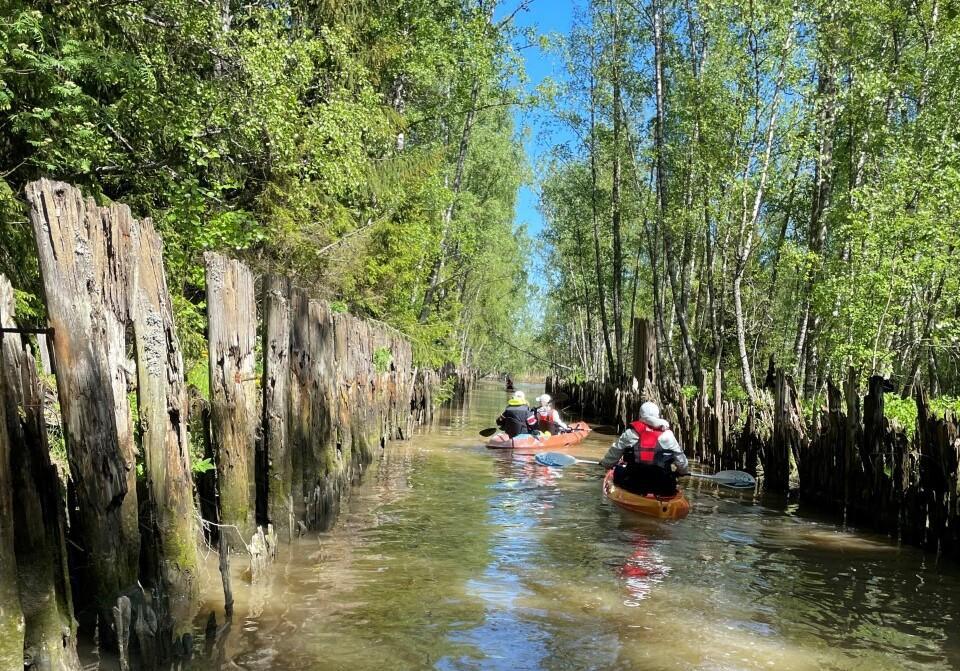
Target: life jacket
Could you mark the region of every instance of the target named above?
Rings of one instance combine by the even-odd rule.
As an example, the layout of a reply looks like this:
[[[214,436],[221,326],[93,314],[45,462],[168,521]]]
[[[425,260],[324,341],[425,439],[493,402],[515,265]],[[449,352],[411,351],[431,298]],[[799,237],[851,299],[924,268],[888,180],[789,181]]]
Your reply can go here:
[[[556,426],[553,418],[554,412],[552,408],[545,408],[541,407],[536,410],[536,415],[538,426],[541,431],[548,431],[552,433],[556,433]]]
[[[498,423],[501,427],[511,438],[521,434],[527,433],[536,428],[536,418],[527,405],[512,398],[508,403],[507,407],[502,414]]]
[[[629,426],[638,434],[639,438],[638,442],[633,451],[635,461],[640,464],[661,466],[662,462],[662,451],[659,447],[659,438],[665,431],[656,429],[640,421],[634,421]]]

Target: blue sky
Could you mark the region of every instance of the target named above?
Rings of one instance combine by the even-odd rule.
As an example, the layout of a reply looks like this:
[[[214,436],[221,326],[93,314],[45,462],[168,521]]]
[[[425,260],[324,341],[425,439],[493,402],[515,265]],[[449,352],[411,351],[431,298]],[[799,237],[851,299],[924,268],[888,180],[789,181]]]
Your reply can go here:
[[[569,35],[572,24],[574,8],[574,0],[533,0],[528,9],[518,13],[514,19],[514,25],[521,29],[533,28],[538,34],[549,35],[554,34]],[[525,141],[525,149],[530,166],[536,171],[541,160],[553,144],[567,141],[566,133],[552,126],[541,111],[517,108],[514,112],[517,128],[526,127],[528,131]],[[563,67],[558,55],[543,51],[538,44],[519,51],[524,58],[528,81],[526,87],[531,92],[547,78],[558,79],[562,77]],[[538,209],[538,196],[534,189],[535,184],[521,189],[516,210],[516,224],[527,224],[530,234],[536,237],[543,228],[543,220]],[[497,15],[501,18],[515,10],[521,0],[506,0],[498,9]]]

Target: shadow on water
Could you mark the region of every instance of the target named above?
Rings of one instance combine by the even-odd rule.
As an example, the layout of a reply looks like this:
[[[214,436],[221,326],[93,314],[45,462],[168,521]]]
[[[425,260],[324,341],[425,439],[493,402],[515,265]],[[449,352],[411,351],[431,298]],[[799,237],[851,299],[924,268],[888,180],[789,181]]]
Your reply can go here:
[[[690,483],[691,515],[680,522],[661,522],[625,513],[601,499],[599,470],[584,464],[557,471],[537,465],[530,456],[486,451],[477,432],[490,424],[507,398],[503,390],[489,386],[472,391],[462,406],[443,410],[437,427],[405,443],[390,445],[351,494],[334,529],[284,546],[268,578],[254,587],[243,583],[235,561],[236,616],[214,646],[199,645],[190,668],[203,669],[510,669],[960,669],[960,568],[912,549],[898,547],[883,537],[842,530],[829,520],[800,516],[794,507],[702,482]],[[196,627],[199,641],[210,609],[224,617],[213,556],[204,579],[205,607]],[[612,438],[593,434],[576,451],[596,460]]]

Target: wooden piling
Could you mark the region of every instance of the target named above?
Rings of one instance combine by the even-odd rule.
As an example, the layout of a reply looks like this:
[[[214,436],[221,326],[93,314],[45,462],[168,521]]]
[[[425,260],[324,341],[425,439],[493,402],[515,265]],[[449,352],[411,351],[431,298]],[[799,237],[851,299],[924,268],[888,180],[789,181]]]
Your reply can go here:
[[[267,521],[290,536],[292,510],[288,509],[291,496],[292,464],[287,435],[290,371],[290,316],[289,281],[286,277],[270,276],[264,282],[264,306],[263,439],[262,443],[263,457],[260,461],[266,469],[262,477],[265,487]]]
[[[13,448],[7,428],[6,405],[4,401],[0,405],[0,632],[5,632],[0,638],[0,669],[18,669],[22,667],[24,650],[24,618],[20,602],[17,573],[17,561],[14,549],[14,532],[13,483],[11,457]],[[8,295],[12,300],[12,292],[5,277],[0,276],[0,302],[7,303],[4,299]],[[8,395],[6,379],[7,364],[0,361],[2,376],[0,383],[4,398]],[[0,303],[0,309],[7,307]]]
[[[7,421],[0,420],[0,507],[9,495],[17,502],[13,510],[0,510],[0,571],[8,570],[6,553],[17,553],[12,595],[2,593],[10,586],[6,575],[0,575],[0,602],[8,605],[0,610],[0,631],[4,632],[0,646],[0,661],[15,652],[16,664],[0,663],[0,668],[21,668],[25,649],[29,650],[35,668],[68,671],[81,668],[76,652],[76,633],[65,543],[66,535],[64,496],[56,467],[51,464],[44,414],[44,390],[37,374],[33,347],[19,335],[5,334],[0,355],[0,413]],[[0,327],[15,328],[13,291],[7,279],[0,274]],[[18,613],[22,605],[22,629],[2,620]],[[10,479],[4,482],[5,448],[9,448]],[[13,536],[6,538],[8,524],[14,531]]]
[[[85,201],[78,190],[66,184],[44,180],[27,184],[26,191],[37,247],[49,320],[54,332],[53,340],[63,425],[77,505],[73,529],[82,542],[84,574],[80,582],[101,611],[101,621],[110,621],[110,612],[118,596],[137,581],[140,546],[133,438],[127,394],[128,367],[125,338],[126,280],[129,269],[121,255],[129,235],[129,211],[119,206],[99,208],[92,199]]]
[[[174,323],[173,308],[167,287],[162,243],[149,218],[131,225],[131,255],[133,275],[128,298],[136,348],[137,368],[137,390],[141,443],[151,519],[155,524],[149,529],[155,548],[159,575],[154,578],[154,588],[159,590],[155,602],[160,607],[161,629],[171,631],[176,639],[189,632],[198,593],[197,579],[198,563],[196,544],[198,537],[197,510],[194,502],[188,430],[188,404],[183,358]]]
[[[236,528],[246,543],[255,530],[256,486],[254,475],[255,461],[255,433],[258,422],[255,372],[256,312],[253,275],[248,268],[238,261],[208,251],[205,255],[207,291],[209,369],[211,402],[211,432],[218,474],[220,518],[222,524]]]

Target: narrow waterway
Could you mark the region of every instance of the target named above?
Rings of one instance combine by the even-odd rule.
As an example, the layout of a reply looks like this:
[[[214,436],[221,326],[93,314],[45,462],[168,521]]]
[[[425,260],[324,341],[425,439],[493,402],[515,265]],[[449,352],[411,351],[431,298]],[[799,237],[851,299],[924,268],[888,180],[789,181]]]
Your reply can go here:
[[[683,522],[658,522],[621,511],[600,497],[601,469],[582,464],[559,471],[538,466],[527,456],[495,453],[482,447],[477,431],[491,423],[506,399],[500,387],[480,386],[461,407],[443,411],[438,426],[406,443],[391,444],[351,493],[333,530],[283,545],[268,578],[252,587],[242,579],[240,561],[235,561],[235,617],[214,645],[202,645],[204,617],[213,608],[223,626],[222,593],[213,567],[204,578],[207,601],[197,624],[198,647],[191,669],[365,670],[440,669],[935,669],[960,668],[960,567],[911,548],[900,548],[883,537],[841,530],[835,523],[798,514],[794,506],[704,484],[687,485],[692,511]],[[612,438],[593,433],[576,453],[597,459]]]

